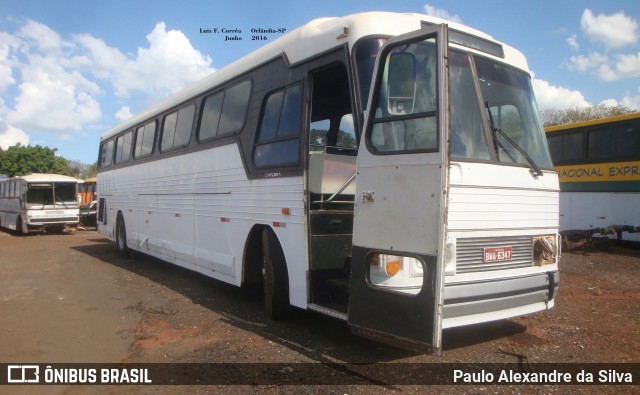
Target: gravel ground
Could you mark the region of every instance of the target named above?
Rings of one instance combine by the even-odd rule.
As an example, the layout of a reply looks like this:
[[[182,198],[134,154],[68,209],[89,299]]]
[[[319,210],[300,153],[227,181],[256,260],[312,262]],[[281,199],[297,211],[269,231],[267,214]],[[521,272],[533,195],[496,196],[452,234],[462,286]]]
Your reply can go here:
[[[459,387],[402,385],[413,381],[399,378],[391,385],[366,370],[389,366],[393,374],[403,375],[397,364],[407,363],[406,374],[414,374],[422,364],[464,364],[505,363],[525,367],[527,363],[571,363],[573,367],[591,363],[640,363],[640,248],[613,246],[607,250],[590,250],[563,254],[561,262],[560,290],[555,309],[535,315],[444,331],[444,353],[440,356],[418,354],[383,345],[351,335],[345,323],[310,312],[298,311],[288,321],[271,321],[265,318],[259,292],[236,288],[146,256],[137,255],[131,259],[119,258],[114,246],[94,231],[78,231],[70,234],[17,236],[0,231],[0,250],[12,252],[0,256],[0,362],[52,363],[57,362],[210,363],[228,371],[231,378],[235,368],[245,367],[257,383],[268,381],[269,385],[244,385],[175,387],[91,386],[20,387],[0,388],[0,393],[44,393],[65,394],[155,392],[228,393],[319,393],[464,393],[481,394],[504,393],[640,393],[640,386],[586,386],[480,385]],[[287,385],[269,382],[273,377],[284,374],[304,382],[339,382],[335,385]],[[354,371],[365,369],[357,384],[341,382],[345,366]],[[375,364],[354,366],[344,364]],[[320,362],[326,365],[307,365]]]

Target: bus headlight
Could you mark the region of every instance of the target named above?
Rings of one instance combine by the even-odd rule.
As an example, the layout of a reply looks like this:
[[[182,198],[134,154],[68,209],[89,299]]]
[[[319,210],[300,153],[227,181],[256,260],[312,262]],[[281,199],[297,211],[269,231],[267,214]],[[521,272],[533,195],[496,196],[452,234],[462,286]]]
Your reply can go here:
[[[371,286],[393,292],[397,292],[405,294],[415,295],[419,293],[426,282],[424,270],[424,264],[422,260],[416,257],[386,254],[382,253],[374,253],[368,256],[368,281]]]
[[[369,261],[369,268],[370,278],[373,285],[383,284],[399,284],[404,281],[405,283],[408,279],[422,279],[424,270],[421,261],[415,257],[402,256],[379,253],[375,253],[370,256]],[[415,281],[411,280],[408,282],[412,283]]]
[[[403,257],[399,256],[390,255],[384,254],[373,254],[370,258],[369,263],[370,267],[374,270],[371,271],[376,274],[383,274],[389,277],[393,277],[400,272],[403,266]]]

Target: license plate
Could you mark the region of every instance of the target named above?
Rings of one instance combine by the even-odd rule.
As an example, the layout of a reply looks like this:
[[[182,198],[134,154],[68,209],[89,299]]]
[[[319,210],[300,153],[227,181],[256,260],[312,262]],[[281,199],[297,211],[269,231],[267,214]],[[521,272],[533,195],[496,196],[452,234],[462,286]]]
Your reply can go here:
[[[505,247],[496,247],[484,248],[483,262],[487,262],[506,261],[511,260],[512,256],[512,246],[507,246]]]

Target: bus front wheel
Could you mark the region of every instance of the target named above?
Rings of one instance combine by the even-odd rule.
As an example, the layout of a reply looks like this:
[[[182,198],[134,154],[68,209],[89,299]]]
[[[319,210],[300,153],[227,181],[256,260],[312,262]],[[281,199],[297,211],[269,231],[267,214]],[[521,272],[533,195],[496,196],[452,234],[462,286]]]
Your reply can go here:
[[[19,234],[26,234],[25,228],[23,225],[22,217],[20,216],[19,215],[16,221],[16,232]]]
[[[289,288],[285,257],[279,242],[271,230],[266,229],[262,235],[263,259],[263,273],[264,295],[265,309],[268,317],[275,320],[282,319],[287,317],[290,309],[288,292]]]
[[[130,258],[130,251],[127,244],[126,231],[126,227],[124,219],[121,214],[119,214],[116,223],[116,244],[119,254],[125,258]]]

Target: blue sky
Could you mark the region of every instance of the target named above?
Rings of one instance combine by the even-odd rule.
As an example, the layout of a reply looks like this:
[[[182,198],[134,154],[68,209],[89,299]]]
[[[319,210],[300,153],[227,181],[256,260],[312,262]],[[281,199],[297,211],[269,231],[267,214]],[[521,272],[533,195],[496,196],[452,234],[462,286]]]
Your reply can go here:
[[[285,28],[289,31],[317,17],[338,16],[372,10],[425,13],[455,20],[485,32],[523,52],[534,75],[534,88],[541,108],[559,108],[597,104],[621,105],[640,110],[640,0],[535,1],[477,0],[367,1],[325,0],[321,1],[286,0],[203,1],[133,0],[124,1],[68,0],[0,0],[0,147],[5,148],[16,143],[50,146],[66,158],[87,163],[96,162],[99,136],[106,130],[164,97],[263,45],[264,41],[250,41],[250,28]],[[242,29],[242,41],[224,41],[224,34],[202,34],[199,29]],[[270,41],[278,35],[268,35]]]

